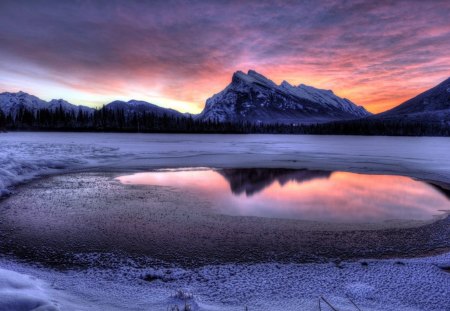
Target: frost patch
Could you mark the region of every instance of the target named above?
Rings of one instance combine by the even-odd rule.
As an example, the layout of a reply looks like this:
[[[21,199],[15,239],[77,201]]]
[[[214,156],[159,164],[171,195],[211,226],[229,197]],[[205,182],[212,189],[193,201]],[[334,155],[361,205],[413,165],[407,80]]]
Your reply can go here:
[[[48,311],[53,311],[60,310],[55,302],[48,297],[46,284],[44,282],[33,277],[8,270],[0,269],[0,310],[9,310],[20,311],[25,310]]]
[[[373,299],[375,288],[365,283],[361,283],[360,282],[356,283],[353,283],[346,286],[347,291],[354,297],[368,299]]]

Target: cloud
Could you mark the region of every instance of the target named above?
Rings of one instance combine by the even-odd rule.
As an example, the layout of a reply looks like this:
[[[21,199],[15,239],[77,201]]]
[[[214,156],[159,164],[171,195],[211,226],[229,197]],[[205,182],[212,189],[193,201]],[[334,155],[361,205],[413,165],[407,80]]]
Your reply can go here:
[[[448,77],[450,70],[450,25],[448,21],[450,6],[449,1],[376,1],[323,1],[285,2],[249,1],[244,4],[237,1],[189,1],[156,1],[152,2],[132,1],[5,1],[0,2],[0,75],[11,75],[10,65],[14,64],[16,77],[22,72],[23,80],[34,81],[35,88],[44,79],[76,93],[102,95],[110,97],[115,95],[148,98],[164,98],[167,103],[173,100],[192,103],[190,111],[200,110],[206,98],[225,87],[234,71],[253,68],[266,74],[275,81],[288,80],[294,83],[303,83],[330,89],[374,111],[380,111],[391,107]],[[27,67],[39,67],[41,74],[31,75]]]

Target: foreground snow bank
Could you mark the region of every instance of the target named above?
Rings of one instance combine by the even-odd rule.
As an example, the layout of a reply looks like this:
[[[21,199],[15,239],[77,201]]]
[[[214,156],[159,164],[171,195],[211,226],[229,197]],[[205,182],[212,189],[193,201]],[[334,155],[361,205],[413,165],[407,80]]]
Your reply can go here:
[[[94,268],[61,272],[40,268],[2,259],[0,265],[5,268],[0,271],[0,281],[7,279],[18,280],[18,285],[9,285],[5,286],[18,298],[17,308],[3,309],[0,302],[0,310],[20,311],[24,297],[30,297],[36,301],[36,307],[44,306],[49,308],[58,306],[62,310],[145,310],[166,311],[172,306],[183,307],[186,302],[195,311],[244,311],[247,305],[249,311],[263,310],[278,311],[319,310],[318,305],[321,296],[337,310],[356,310],[354,303],[363,311],[443,311],[450,305],[450,275],[446,270],[450,265],[450,252],[439,256],[411,259],[367,260],[317,264],[284,264],[276,263],[213,265],[192,269],[183,268],[170,265],[156,266],[142,265],[130,259],[119,258],[108,268]],[[104,256],[86,255],[86,260],[99,261]],[[322,299],[322,310],[332,310]],[[31,278],[22,274],[32,275],[44,281]],[[5,297],[0,289],[0,301]],[[20,275],[4,269],[19,271]]]
[[[142,170],[155,168],[200,166],[205,167],[276,167],[350,171],[365,173],[395,174],[427,179],[450,184],[450,142],[448,138],[404,137],[313,136],[291,135],[215,135],[129,134],[13,132],[0,134],[0,195],[6,194],[11,186],[39,175],[81,169],[115,170],[126,169]]]
[[[43,281],[30,276],[3,269],[0,269],[0,310],[22,311],[52,311],[59,310],[55,301],[51,297],[48,286]]]
[[[60,172],[65,169],[72,169],[84,167],[88,167],[97,163],[97,159],[110,156],[118,148],[98,147],[92,144],[77,143],[65,140],[64,137],[57,134],[54,140],[51,134],[44,134],[42,136],[36,136],[32,134],[28,138],[26,133],[15,133],[10,136],[10,134],[0,134],[0,196],[9,193],[9,187],[33,178],[41,174],[49,174]]]

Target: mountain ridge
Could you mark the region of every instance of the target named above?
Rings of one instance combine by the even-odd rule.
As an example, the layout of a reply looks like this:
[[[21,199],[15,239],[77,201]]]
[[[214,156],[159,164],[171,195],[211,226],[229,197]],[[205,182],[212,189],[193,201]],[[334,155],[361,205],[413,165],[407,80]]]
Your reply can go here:
[[[438,122],[436,121],[446,122],[450,122],[450,77],[437,85],[423,92],[412,98],[389,110],[373,116],[375,119],[397,119],[407,121]]]
[[[96,109],[81,105],[74,105],[62,99],[53,99],[49,101],[42,100],[36,96],[27,93],[22,91],[12,93],[14,92],[6,92],[0,93],[0,110],[6,115],[11,114],[16,115],[20,109],[25,108],[36,114],[37,110],[46,109],[53,111],[60,107],[64,109],[65,111],[69,110],[77,113],[80,109],[84,112],[91,113]]]
[[[22,91],[17,92],[6,92],[0,93],[0,110],[6,115],[11,114],[16,115],[21,108],[26,108],[33,113],[37,113],[38,110],[45,109],[53,111],[61,107],[66,112],[71,111],[77,114],[81,109],[84,113],[93,114],[96,109],[82,105],[74,105],[62,99],[54,99],[47,101],[41,99],[35,96]],[[103,106],[107,109],[114,110],[122,110],[126,113],[154,113],[157,115],[167,115],[177,117],[182,117],[185,115],[175,110],[158,106],[144,101],[133,100],[125,101],[116,100]]]
[[[220,92],[210,97],[206,102],[204,110],[199,114],[195,115],[182,113],[176,110],[162,107],[145,101],[134,100],[124,101],[118,100],[108,103],[104,108],[114,110],[123,110],[126,114],[141,113],[152,113],[160,116],[165,115],[179,118],[183,118],[191,116],[195,119],[205,121],[263,123],[308,124],[335,122],[344,122],[355,120],[381,121],[385,120],[429,123],[433,122],[450,123],[450,78],[387,111],[372,116],[362,107],[356,105],[346,98],[341,98],[335,95],[332,90],[320,89],[302,84],[295,86],[284,80],[278,85],[271,80],[253,70],[249,70],[247,74],[241,71],[237,71],[233,74],[231,83]],[[20,109],[26,108],[35,114],[39,109],[46,109],[54,111],[61,107],[65,111],[79,112],[80,110],[88,114],[93,114],[97,109],[81,105],[74,105],[62,99],[54,99],[46,101],[25,92],[6,92],[0,93],[0,110],[5,115],[11,114],[16,115]]]
[[[246,121],[256,123],[278,123],[297,124],[320,123],[324,122],[357,118],[372,115],[362,107],[356,105],[349,100],[338,97],[332,91],[319,89],[303,85],[293,86],[284,80],[279,86],[271,80],[253,70],[249,70],[247,74],[241,71],[234,72],[231,83],[220,92],[207,99],[204,110],[196,117],[205,120],[216,120],[224,122],[233,122]]]
[[[117,100],[105,105],[106,109],[118,110],[122,110],[126,113],[154,113],[157,115],[164,115],[164,114],[176,117],[184,117],[184,114],[174,109],[166,108],[144,101],[135,100],[123,101]]]

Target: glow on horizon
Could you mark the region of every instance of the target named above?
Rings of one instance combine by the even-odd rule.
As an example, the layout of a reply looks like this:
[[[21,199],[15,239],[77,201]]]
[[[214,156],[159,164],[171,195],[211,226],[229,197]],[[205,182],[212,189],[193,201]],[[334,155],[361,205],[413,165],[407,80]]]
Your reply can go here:
[[[229,72],[223,77],[217,78],[218,82],[211,81],[205,82],[207,89],[201,88],[195,91],[195,95],[188,95],[186,100],[179,100],[159,90],[154,90],[144,87],[130,86],[110,91],[110,87],[105,87],[106,90],[99,89],[98,93],[88,90],[84,91],[79,88],[73,88],[48,80],[28,79],[20,76],[15,79],[8,79],[6,75],[0,76],[0,92],[16,92],[23,91],[47,101],[54,99],[63,99],[73,104],[98,108],[115,100],[127,101],[132,100],[142,100],[162,107],[174,109],[184,113],[192,113],[196,114],[201,112],[207,99],[222,90],[230,83],[233,72]],[[351,88],[346,88],[345,83],[334,86],[330,78],[324,77],[308,78],[310,82],[306,82],[307,78],[286,74],[272,73],[268,77],[278,84],[285,80],[294,85],[305,84],[323,89],[331,89],[338,96],[349,99],[358,105],[363,105],[369,112],[378,113],[390,109],[438,84],[441,80],[436,81],[433,77],[412,79],[415,83],[399,90],[388,86],[381,88],[372,88],[362,85],[356,85]],[[366,95],[376,95],[376,93],[383,93],[380,95],[371,97]]]
[[[98,107],[114,100],[142,100],[184,112],[199,113],[204,106],[206,99],[226,88],[234,71],[254,69],[278,84],[285,80],[295,85],[302,83],[324,89],[329,89],[374,113],[392,108],[447,79],[450,75],[450,22],[450,2],[438,0],[432,2],[399,0],[392,3],[360,1],[323,0],[319,2],[285,3],[251,1],[245,2],[203,2],[189,3],[178,1],[167,3],[130,1],[125,5],[119,1],[98,2],[45,0],[41,2],[25,2],[5,0],[0,2],[0,92],[21,90],[47,100],[59,97],[76,104]]]

